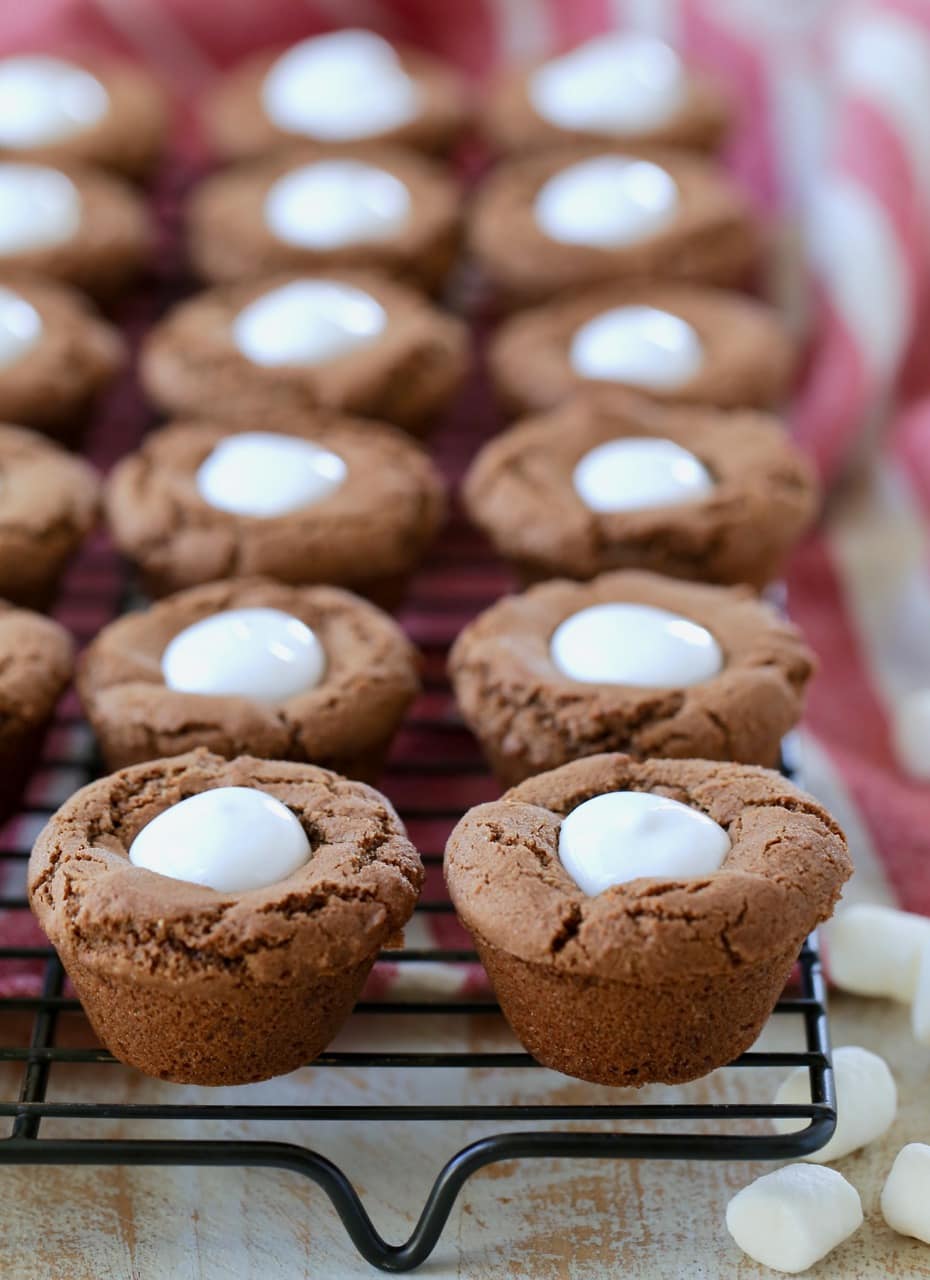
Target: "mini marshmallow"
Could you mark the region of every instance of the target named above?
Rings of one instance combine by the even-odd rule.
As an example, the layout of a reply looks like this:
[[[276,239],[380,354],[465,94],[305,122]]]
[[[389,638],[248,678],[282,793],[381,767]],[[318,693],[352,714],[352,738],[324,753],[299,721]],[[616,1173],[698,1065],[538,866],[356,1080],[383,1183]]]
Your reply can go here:
[[[894,1121],[897,1111],[897,1092],[895,1082],[887,1063],[879,1056],[859,1046],[845,1046],[834,1050],[833,1061],[837,1103],[837,1125],[833,1136],[823,1148],[801,1158],[819,1164],[829,1163],[865,1146],[885,1133]],[[775,1097],[775,1105],[802,1104],[811,1102],[808,1069],[800,1066],[789,1075],[779,1088]],[[807,1119],[775,1119],[774,1124],[779,1133],[790,1133],[805,1128],[808,1123]]]
[[[930,1145],[923,1143],[911,1143],[904,1146],[895,1159],[881,1193],[881,1209],[887,1225],[900,1234],[913,1237],[930,1244]]]
[[[342,158],[321,161],[299,167],[285,174],[272,185],[265,199],[264,214],[267,225],[280,240],[299,247],[325,251],[349,245],[382,240],[396,233],[407,222],[412,202],[406,185],[389,172],[358,160]]]
[[[255,364],[271,367],[286,365],[317,365],[344,356],[377,340],[385,328],[387,316],[380,304],[364,290],[332,280],[318,279],[298,279],[264,293],[243,308],[233,320],[232,329],[233,339],[240,352]]]
[[[214,508],[235,514],[257,518],[274,518],[323,501],[343,485],[349,470],[340,456],[310,441],[273,432],[243,432],[222,439],[199,467],[195,477],[199,495]]]
[[[15,363],[35,346],[41,336],[43,327],[41,318],[35,308],[17,293],[4,287],[0,287],[0,370]]]
[[[930,943],[930,919],[882,905],[856,904],[840,910],[825,928],[830,976],[838,987],[860,995],[883,996],[907,1003],[914,998],[921,953]]]
[[[726,1215],[727,1228],[738,1246],[756,1262],[778,1271],[794,1274],[805,1271],[855,1232],[864,1221],[859,1193],[841,1174],[831,1169],[795,1163],[764,1175],[740,1191],[728,1204]]]
[[[582,160],[559,171],[540,188],[534,203],[534,215],[538,226],[549,238],[562,243],[610,248],[630,245],[654,235],[673,218],[678,206],[678,188],[667,171],[649,161],[614,155],[604,155]]]
[[[578,682],[626,684],[641,687],[681,688],[710,679],[723,668],[723,655],[717,641],[706,628],[673,612],[649,605],[625,602],[598,604],[579,611],[563,621],[554,631],[550,644],[551,659],[560,672]]]
[[[915,1038],[919,1043],[930,1046],[930,940],[921,949],[912,1004],[912,1030]]]
[[[713,477],[696,456],[670,439],[630,437],[606,441],[590,450],[580,459],[573,472],[573,487],[588,509],[599,512],[632,511],[699,500],[714,489]]]
[[[569,359],[575,373],[587,379],[623,383],[656,391],[675,390],[688,384],[700,371],[704,358],[702,345],[694,328],[680,317],[653,307],[637,305],[624,305],[596,315],[577,329],[570,344]]]
[[[891,718],[891,736],[898,762],[903,771],[918,780],[930,780],[930,688],[916,690],[899,700],[893,708]]]

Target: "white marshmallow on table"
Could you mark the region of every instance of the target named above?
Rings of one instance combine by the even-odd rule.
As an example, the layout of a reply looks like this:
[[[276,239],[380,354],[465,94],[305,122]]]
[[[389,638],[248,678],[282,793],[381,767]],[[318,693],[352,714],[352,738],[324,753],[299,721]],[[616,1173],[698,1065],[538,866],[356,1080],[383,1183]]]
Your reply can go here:
[[[331,451],[301,438],[270,432],[244,432],[222,439],[199,467],[196,476],[196,485],[201,497],[215,508],[235,514],[257,518],[274,518],[322,501],[344,484],[348,469],[343,459]]]
[[[408,220],[411,205],[410,194],[405,184],[384,169],[353,159],[331,159],[304,165],[281,176],[270,188],[264,202],[264,216],[269,229],[282,241],[299,247],[323,251],[388,238],[402,228]]]
[[[921,950],[912,1003],[911,1023],[914,1036],[919,1043],[930,1046],[930,942],[924,944]]]
[[[11,149],[38,147],[66,140],[98,124],[110,110],[109,96],[100,81],[82,67],[52,56],[31,54],[13,56],[0,60],[0,145]]]
[[[347,29],[301,41],[278,58],[265,76],[261,92],[263,107],[269,118],[281,129],[328,142],[348,141],[378,135],[413,120],[420,109],[420,90],[403,68],[392,45],[370,31]]]
[[[881,1193],[881,1209],[887,1225],[900,1234],[913,1237],[930,1244],[930,1145],[923,1143],[911,1143],[904,1146],[895,1159]]]
[[[562,243],[607,248],[623,247],[647,239],[662,229],[675,215],[678,205],[678,188],[670,173],[652,162],[625,156],[605,155],[591,157],[563,168],[547,180],[537,193],[533,206],[536,223],[549,238]]]
[[[712,874],[721,866],[731,846],[727,832],[701,811],[672,799],[646,792],[622,791],[598,795],[576,807],[562,821],[559,837],[559,858],[567,872],[586,895],[595,896],[611,886],[642,877],[681,879]]]
[[[551,660],[560,672],[579,682],[623,684],[644,687],[679,688],[699,683],[719,673],[723,666],[723,654],[715,638],[706,628],[673,612],[649,605],[623,602],[598,604],[579,611],[562,622],[554,631],[550,643]]]
[[[215,696],[240,696],[274,704],[319,685],[326,667],[326,654],[314,631],[297,618],[279,609],[259,607],[234,609],[213,614],[183,629],[166,645],[161,664],[167,687],[176,691]]]
[[[165,810],[139,831],[128,850],[130,863],[170,878],[202,885],[224,892],[240,892],[264,887],[285,880],[309,860],[311,849],[305,831],[292,811],[274,797],[256,788],[232,786],[215,788],[190,797]]]
[[[0,287],[0,370],[14,364],[34,347],[41,337],[43,326],[39,313],[29,302],[11,289]]]
[[[55,246],[66,242],[77,232],[81,219],[81,198],[73,182],[63,173],[50,167],[17,162],[0,162],[0,254],[12,255]]]
[[[833,1050],[833,1060],[837,1113],[837,1124],[832,1138],[824,1147],[801,1158],[812,1163],[825,1164],[843,1157],[877,1139],[890,1128],[897,1114],[897,1088],[888,1064],[879,1056],[859,1046],[844,1046]],[[776,1105],[805,1104],[811,1101],[808,1068],[799,1067],[789,1075],[779,1088],[774,1099]],[[780,1134],[794,1132],[807,1127],[808,1119],[775,1119],[775,1127]]]
[[[673,391],[690,383],[700,371],[704,361],[703,346],[694,328],[678,316],[649,306],[628,305],[610,309],[591,318],[575,331],[569,347],[569,359],[575,374],[588,379],[618,382],[656,391]]]
[[[806,1270],[829,1253],[857,1230],[864,1220],[859,1193],[841,1174],[831,1169],[794,1163],[762,1176],[736,1194],[729,1202],[726,1213],[727,1228],[738,1246],[758,1263],[782,1272],[796,1274]]]
[[[659,438],[630,437],[610,440],[588,451],[573,469],[573,484],[575,491],[589,509],[598,512],[632,511],[667,505],[675,505],[700,499],[714,488],[713,477],[696,456],[673,441]]]
[[[255,364],[272,367],[286,365],[317,365],[347,355],[376,341],[383,332],[387,322],[386,313],[379,303],[365,291],[337,281],[318,279],[298,279],[264,293],[245,306],[234,318],[232,328],[234,342],[240,352]]]
[[[613,32],[590,40],[563,56],[548,61],[531,74],[527,86],[528,99],[540,117],[564,129],[593,131],[616,136],[651,130],[669,121],[682,106],[687,85],[683,65],[674,50],[659,40],[641,34]]]
[[[908,1004],[914,997],[922,950],[930,946],[930,918],[908,913],[883,905],[862,903],[841,908],[824,928],[830,977],[837,987],[860,995],[888,997]]]
[[[892,709],[891,722],[891,736],[898,762],[903,771],[917,780],[930,780],[930,687],[914,691],[902,697]]]

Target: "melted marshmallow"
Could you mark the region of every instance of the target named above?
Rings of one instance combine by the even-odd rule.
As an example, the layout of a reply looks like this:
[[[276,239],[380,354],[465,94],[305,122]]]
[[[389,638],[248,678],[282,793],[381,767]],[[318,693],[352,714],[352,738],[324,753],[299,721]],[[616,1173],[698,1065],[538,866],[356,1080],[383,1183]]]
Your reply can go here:
[[[603,603],[579,611],[562,622],[553,633],[549,647],[553,663],[565,675],[578,682],[622,684],[645,687],[678,688],[696,684],[715,676],[723,667],[723,657],[718,643],[708,630],[694,622],[664,609],[636,603]]]
[[[585,378],[619,382],[652,390],[674,390],[686,385],[699,373],[703,363],[703,350],[699,337],[692,326],[677,316],[651,307],[630,305],[614,308],[593,317],[576,331],[570,345],[569,358],[575,373]]]
[[[328,142],[344,141],[380,135],[415,118],[419,110],[419,90],[403,69],[392,45],[373,33],[361,30],[344,30],[302,41],[278,58],[266,75],[261,91],[263,106],[269,118],[281,129]]]
[[[196,483],[200,495],[212,506],[231,513],[259,518],[277,517],[324,500],[342,485],[349,470],[340,456],[311,442],[294,437],[270,432],[246,432],[222,439],[197,470]]]
[[[687,81],[681,61],[670,47],[657,39],[631,33],[613,33],[592,39],[564,56],[547,62],[529,77],[527,95],[539,116],[564,129],[597,132],[615,136],[652,130],[668,122],[683,106]]]
[[[240,352],[254,363],[271,367],[285,365],[316,365],[344,356],[377,340],[385,328],[387,316],[380,304],[363,290],[335,281],[311,279],[295,280],[261,295],[241,310],[232,322],[233,339]]]
[[[298,618],[275,608],[256,607],[227,610],[204,618],[176,634],[165,649],[161,664],[167,688],[183,692],[219,696],[241,696],[265,702],[277,703],[317,686],[325,671],[326,655],[316,634]]]
[[[75,64],[47,55],[12,56],[0,61],[0,145],[12,149],[38,147],[63,141],[99,123],[109,110],[109,96],[101,83],[91,74]]]
[[[539,227],[549,238],[563,243],[606,248],[624,247],[647,239],[663,228],[675,215],[678,204],[678,187],[666,170],[648,161],[613,155],[603,155],[585,159],[560,170],[540,187],[534,202],[534,216]]]
[[[310,859],[310,844],[300,823],[291,810],[275,798],[253,787],[219,787],[192,796],[166,809],[138,832],[129,850],[129,862],[161,875],[213,888],[221,892],[240,892],[264,887],[286,879]]]
[[[16,292],[0,286],[0,369],[6,368],[15,363],[36,345],[42,334],[42,321],[36,309]]]
[[[78,229],[81,218],[81,200],[75,185],[64,173],[48,167],[21,163],[0,163],[0,254],[11,255],[58,245],[72,237]]]
[[[305,165],[284,175],[273,184],[265,199],[264,214],[268,227],[282,241],[302,248],[325,250],[388,238],[402,228],[410,214],[410,195],[405,184],[383,169],[353,159],[332,159]]]
[[[576,492],[589,509],[598,512],[631,511],[690,502],[699,499],[714,488],[714,482],[709,472],[694,454],[668,439],[635,437],[610,440],[588,451],[577,464],[573,473],[573,484]]]
[[[597,795],[571,811],[560,824],[559,857],[565,869],[585,895],[594,896],[615,885],[642,877],[679,879],[707,875],[719,869],[731,846],[726,831],[706,815],[686,804],[647,792],[621,791]]]

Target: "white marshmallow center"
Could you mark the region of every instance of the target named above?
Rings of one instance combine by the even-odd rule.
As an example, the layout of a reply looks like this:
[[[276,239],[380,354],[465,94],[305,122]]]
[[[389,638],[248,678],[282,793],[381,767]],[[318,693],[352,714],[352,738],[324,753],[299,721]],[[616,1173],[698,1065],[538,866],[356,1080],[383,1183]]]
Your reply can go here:
[[[549,644],[552,662],[566,676],[579,682],[620,684],[647,687],[676,688],[690,686],[711,678],[723,668],[723,656],[718,643],[706,628],[671,611],[636,603],[603,603],[586,608],[569,617],[556,628]]]
[[[318,365],[349,354],[376,341],[384,330],[388,318],[380,304],[365,291],[336,281],[307,279],[292,281],[260,296],[243,308],[233,320],[233,339],[240,352],[255,364],[272,367],[287,365]]]
[[[631,305],[613,308],[594,317],[581,326],[573,335],[569,351],[570,362],[576,374],[591,379],[618,382],[653,390],[675,390],[689,383],[700,371],[704,361],[703,346],[694,328],[679,317],[652,307]]]
[[[792,1275],[805,1271],[857,1230],[864,1220],[860,1198],[854,1187],[835,1170],[795,1163],[764,1175],[740,1191],[728,1204],[726,1215],[727,1228],[738,1246],[757,1263]]]
[[[586,895],[595,896],[610,887],[642,877],[680,879],[707,875],[719,869],[731,846],[726,830],[700,811],[672,799],[645,792],[624,791],[598,795],[576,807],[562,821],[559,838],[559,857],[566,871]]]
[[[266,76],[262,88],[262,102],[268,117],[281,129],[331,143],[380,135],[415,118],[419,110],[419,90],[404,70],[392,46],[374,33],[362,30],[344,30],[302,41],[278,58]]]
[[[264,212],[268,227],[281,241],[303,248],[325,251],[345,246],[388,238],[402,228],[410,214],[410,196],[405,184],[383,169],[352,159],[333,159],[306,165],[285,174],[274,183],[266,196]]]
[[[894,1231],[930,1244],[930,1145],[916,1142],[905,1145],[896,1157],[881,1194],[881,1209],[886,1222]]]
[[[65,242],[75,234],[81,221],[81,199],[73,182],[62,172],[44,166],[0,161],[0,254],[11,255],[54,246]]]
[[[668,122],[680,109],[685,98],[686,80],[682,63],[671,47],[656,39],[632,33],[613,33],[592,39],[567,54],[543,64],[529,79],[527,92],[534,109],[544,119],[566,130],[580,130],[618,136],[652,130]]]
[[[13,149],[37,147],[63,141],[97,124],[109,110],[109,96],[101,83],[83,68],[54,57],[42,55],[12,56],[0,61],[0,145]]]
[[[36,345],[42,333],[42,321],[36,309],[16,292],[0,286],[0,369],[10,367]]]
[[[137,834],[129,850],[129,862],[161,875],[209,887],[225,893],[241,892],[274,884],[289,877],[309,860],[311,852],[308,839],[297,817],[279,799],[251,787],[220,787],[191,796],[159,814]]]
[[[632,511],[699,500],[714,488],[713,478],[697,457],[671,440],[633,437],[608,441],[588,451],[577,464],[573,473],[573,483],[576,493],[590,510],[598,512]]]
[[[897,1092],[894,1079],[885,1061],[876,1054],[857,1046],[842,1046],[833,1052],[833,1061],[837,1102],[837,1125],[833,1136],[823,1148],[804,1157],[808,1161],[821,1165],[836,1160],[866,1145],[882,1135],[893,1124],[897,1110]],[[807,1067],[799,1067],[786,1078],[778,1090],[775,1099],[776,1105],[809,1103],[811,1099],[809,1073]],[[807,1119],[776,1119],[774,1123],[778,1133],[790,1133],[805,1128],[808,1123]]]
[[[534,213],[537,224],[549,238],[564,243],[606,248],[620,248],[647,239],[663,228],[675,215],[678,204],[678,189],[673,179],[664,169],[648,161],[619,156],[605,155],[583,160],[559,171],[540,187],[534,203]]]
[[[317,686],[326,668],[326,655],[316,633],[297,618],[279,609],[257,607],[227,610],[202,619],[179,632],[166,646],[161,663],[166,685],[170,689],[202,695],[241,696],[275,704]]]
[[[202,498],[216,508],[235,514],[260,518],[273,518],[320,502],[336,491],[345,481],[349,468],[340,456],[316,444],[295,437],[268,432],[247,432],[222,439],[197,470],[196,485]]]

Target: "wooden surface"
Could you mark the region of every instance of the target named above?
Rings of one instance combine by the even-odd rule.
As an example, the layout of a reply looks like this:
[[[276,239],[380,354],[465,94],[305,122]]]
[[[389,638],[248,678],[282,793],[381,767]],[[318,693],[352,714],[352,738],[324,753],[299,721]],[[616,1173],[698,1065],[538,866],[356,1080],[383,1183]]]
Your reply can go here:
[[[355,1254],[323,1193],[295,1175],[275,1171],[0,1168],[0,1276],[8,1280],[292,1280],[304,1277],[346,1280],[377,1274]],[[417,1275],[474,1280],[590,1280],[605,1276],[700,1280],[771,1275],[741,1254],[724,1230],[727,1198],[768,1165],[548,1161],[494,1166],[469,1181],[432,1258]],[[915,1046],[908,1033],[907,1010],[886,1003],[834,998],[831,1014],[835,1044],[861,1043],[888,1058],[901,1090],[899,1118],[887,1138],[836,1164],[861,1192],[867,1221],[861,1231],[809,1274],[845,1280],[930,1276],[930,1247],[896,1236],[884,1225],[877,1207],[882,1181],[898,1149],[909,1140],[930,1141],[930,1051]],[[435,1171],[454,1149],[492,1126],[319,1124],[291,1127],[272,1136],[306,1143],[337,1160],[353,1178],[379,1229],[392,1241],[408,1234]],[[213,1102],[245,1094],[295,1102],[312,1089],[317,1101],[379,1097],[453,1100],[465,1085],[492,1100],[545,1096],[573,1102],[591,1096],[592,1088],[546,1072],[463,1074],[324,1071],[308,1069],[278,1082],[210,1094]],[[777,1086],[781,1072],[729,1070],[687,1088],[689,1098],[760,1099]],[[110,1099],[176,1101],[186,1090],[162,1086],[115,1065],[105,1075]],[[52,1085],[52,1097],[85,1097],[104,1069],[80,1067]],[[473,1019],[467,1034],[474,1047],[507,1046],[506,1032],[488,1019]],[[201,1136],[256,1135],[255,1124],[197,1125],[187,1131]],[[767,1043],[798,1047],[799,1023],[784,1018],[765,1036]],[[368,1020],[368,1035],[410,1037],[395,1019]],[[46,1121],[46,1134],[89,1135],[86,1125]],[[451,1021],[430,1043],[458,1043]],[[132,1133],[158,1136],[156,1123],[134,1126]],[[360,1045],[360,1032],[350,1027],[340,1043]],[[683,1097],[684,1090],[656,1089],[661,1098]],[[130,1132],[126,1124],[114,1124],[109,1132]]]

